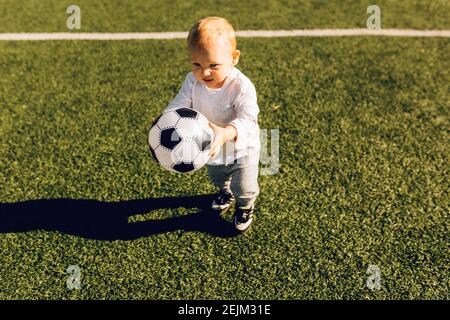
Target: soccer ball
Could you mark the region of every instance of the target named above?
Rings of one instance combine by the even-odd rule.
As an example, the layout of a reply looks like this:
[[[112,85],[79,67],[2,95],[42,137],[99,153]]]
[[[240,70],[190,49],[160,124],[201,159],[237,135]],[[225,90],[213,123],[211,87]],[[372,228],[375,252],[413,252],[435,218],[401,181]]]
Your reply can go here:
[[[151,128],[149,133],[148,142],[152,156],[163,168],[172,172],[185,173],[196,171],[205,165],[210,158],[208,154],[212,142],[214,138],[214,131],[209,127],[207,118],[199,112],[190,108],[179,108],[165,112],[156,119]]]

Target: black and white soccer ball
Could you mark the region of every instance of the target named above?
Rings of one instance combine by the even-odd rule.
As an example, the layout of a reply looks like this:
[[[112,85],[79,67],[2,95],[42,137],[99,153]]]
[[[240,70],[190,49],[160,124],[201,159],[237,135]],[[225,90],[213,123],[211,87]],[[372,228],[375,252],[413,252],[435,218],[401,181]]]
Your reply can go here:
[[[214,137],[214,131],[210,128],[208,119],[199,112],[190,108],[179,108],[165,112],[156,119],[151,128],[149,133],[148,142],[152,156],[162,167],[172,172],[185,173],[196,171],[205,165],[210,158],[208,154]]]

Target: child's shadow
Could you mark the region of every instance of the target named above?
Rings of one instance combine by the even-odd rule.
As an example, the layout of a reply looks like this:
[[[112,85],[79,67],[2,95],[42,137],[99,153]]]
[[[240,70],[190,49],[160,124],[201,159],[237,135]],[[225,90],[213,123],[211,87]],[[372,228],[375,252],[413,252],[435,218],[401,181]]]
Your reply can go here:
[[[175,197],[168,197],[152,199],[123,201],[119,202],[105,202],[94,200],[60,199],[33,200],[16,203],[0,203],[0,233],[10,233],[37,230],[57,231],[90,239],[107,240],[131,240],[151,235],[179,230],[188,231],[197,231],[224,238],[238,236],[233,224],[222,218],[219,214],[214,212],[209,208],[214,195],[197,195],[199,196]],[[181,216],[163,219],[129,223],[128,218],[134,215],[147,213],[156,209],[181,207],[188,208],[199,208],[198,212]]]

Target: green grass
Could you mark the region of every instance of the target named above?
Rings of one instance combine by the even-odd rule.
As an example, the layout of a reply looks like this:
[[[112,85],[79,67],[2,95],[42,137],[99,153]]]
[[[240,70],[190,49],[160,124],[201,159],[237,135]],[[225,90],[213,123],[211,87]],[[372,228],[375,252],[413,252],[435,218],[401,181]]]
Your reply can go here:
[[[0,298],[82,298],[135,298],[310,299],[355,298],[376,299],[448,298],[449,232],[448,208],[449,118],[448,78],[450,43],[448,39],[358,38],[276,39],[246,39],[239,42],[243,57],[238,67],[252,79],[258,91],[261,128],[280,128],[280,172],[272,176],[260,176],[261,194],[257,201],[257,220],[249,235],[235,238],[222,238],[199,232],[174,231],[127,241],[101,241],[55,231],[36,230],[24,233],[0,233]],[[204,169],[192,175],[175,175],[164,171],[151,160],[145,141],[150,123],[176,93],[189,67],[183,41],[77,42],[3,42],[0,48],[0,202],[15,202],[23,200],[62,198],[114,201],[205,194],[215,191]],[[193,211],[180,208],[140,212],[130,222],[190,215]],[[82,290],[66,290],[66,268],[72,264],[80,265],[82,274]],[[367,268],[372,263],[381,268],[381,290],[371,291],[366,288]]]
[[[196,0],[192,1],[176,0],[172,1],[154,0],[149,1],[145,0],[122,1],[116,0],[79,0],[75,1],[43,0],[0,0],[0,32],[68,32],[66,25],[67,16],[66,9],[70,4],[77,4],[81,10],[81,32],[133,32],[156,31],[187,31],[195,21],[205,16],[216,15],[227,17],[239,30],[248,29],[291,29],[314,28],[365,28],[368,15],[365,10],[374,1],[362,0],[344,0],[338,1],[316,0],[266,0],[230,1]],[[381,7],[382,21],[382,28],[450,29],[449,17],[450,3],[446,0],[435,0],[431,1],[413,0],[392,1],[380,0],[375,3]]]

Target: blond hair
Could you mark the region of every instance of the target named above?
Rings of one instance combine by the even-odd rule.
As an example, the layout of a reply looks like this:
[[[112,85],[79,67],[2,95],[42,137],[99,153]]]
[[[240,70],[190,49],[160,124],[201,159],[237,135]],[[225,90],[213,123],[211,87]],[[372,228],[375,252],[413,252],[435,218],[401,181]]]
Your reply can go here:
[[[228,41],[230,45],[233,52],[236,50],[236,39],[234,30],[230,22],[223,18],[219,17],[212,16],[200,20],[192,26],[187,39],[187,46],[189,50],[197,48],[208,48],[210,44],[216,41],[221,38]]]

